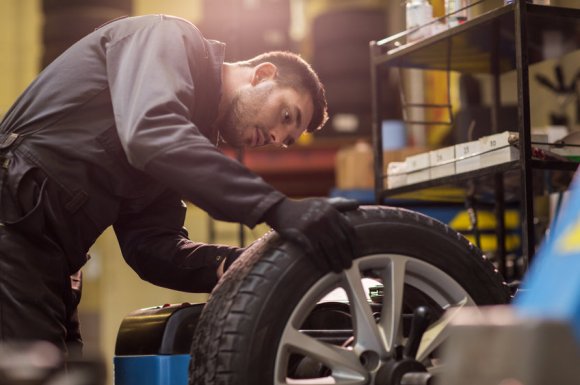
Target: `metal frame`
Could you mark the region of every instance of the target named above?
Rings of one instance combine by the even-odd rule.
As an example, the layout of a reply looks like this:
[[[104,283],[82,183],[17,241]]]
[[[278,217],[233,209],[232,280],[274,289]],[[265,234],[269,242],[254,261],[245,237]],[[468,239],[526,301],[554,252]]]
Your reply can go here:
[[[535,248],[533,214],[533,200],[532,167],[530,167],[531,156],[530,107],[528,59],[528,29],[526,21],[527,19],[527,5],[524,0],[518,0],[515,4],[515,11],[516,57],[516,69],[517,73],[519,122],[520,158],[519,166],[520,165],[522,193],[522,201],[521,205],[523,229],[522,234],[522,254],[530,260],[535,252]]]
[[[554,161],[544,161],[532,160],[531,151],[531,130],[529,76],[528,66],[541,60],[530,57],[529,16],[569,18],[565,21],[580,24],[580,10],[548,6],[529,4],[524,0],[517,0],[512,4],[506,5],[428,38],[409,44],[399,44],[400,40],[415,30],[406,31],[384,39],[370,42],[370,64],[372,92],[372,134],[374,145],[375,201],[380,205],[386,197],[446,184],[456,184],[487,175],[494,175],[498,243],[499,261],[504,262],[505,246],[504,242],[505,226],[503,214],[505,210],[503,176],[508,170],[518,170],[521,178],[522,244],[522,255],[530,260],[535,252],[536,241],[534,236],[533,207],[534,194],[532,173],[534,169],[575,170],[579,164]],[[384,184],[381,120],[381,106],[385,99],[382,92],[380,79],[387,68],[396,67],[445,69],[441,60],[435,63],[431,68],[429,54],[433,54],[432,50],[444,43],[451,45],[454,36],[487,27],[494,40],[489,49],[490,59],[488,63],[481,64],[482,69],[493,76],[494,103],[492,107],[492,129],[496,132],[499,126],[500,86],[499,76],[505,70],[505,62],[500,62],[500,56],[505,54],[506,46],[500,46],[500,23],[514,23],[514,49],[510,70],[515,69],[517,73],[518,127],[520,138],[520,160],[496,166],[489,167],[466,173],[386,190]],[[474,62],[467,62],[450,69],[460,71],[474,68]],[[575,49],[580,49],[580,43],[576,43]],[[479,67],[473,72],[478,72]]]

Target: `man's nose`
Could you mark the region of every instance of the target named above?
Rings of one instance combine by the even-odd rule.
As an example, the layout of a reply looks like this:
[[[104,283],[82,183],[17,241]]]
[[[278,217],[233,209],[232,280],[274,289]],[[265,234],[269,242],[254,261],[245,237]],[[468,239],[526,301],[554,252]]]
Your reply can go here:
[[[284,138],[285,140],[284,133],[277,127],[273,127],[275,128],[270,129],[268,134],[269,136],[269,143],[273,145],[280,146],[284,146]]]

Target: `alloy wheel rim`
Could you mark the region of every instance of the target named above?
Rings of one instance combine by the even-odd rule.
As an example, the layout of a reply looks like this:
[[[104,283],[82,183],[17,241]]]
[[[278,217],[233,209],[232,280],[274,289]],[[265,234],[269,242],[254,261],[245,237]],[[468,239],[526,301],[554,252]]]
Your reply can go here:
[[[352,267],[339,274],[331,273],[324,275],[311,286],[293,310],[284,328],[277,351],[274,375],[274,385],[300,384],[305,385],[330,384],[359,385],[379,385],[378,372],[388,363],[397,360],[397,350],[405,341],[402,330],[402,317],[405,288],[412,287],[427,296],[446,312],[446,316],[434,321],[425,332],[418,350],[416,360],[433,372],[441,370],[440,363],[434,362],[430,356],[447,338],[449,331],[449,323],[455,313],[463,307],[476,305],[474,301],[465,290],[454,279],[437,267],[418,259],[398,254],[376,254],[359,258],[353,261]],[[300,328],[317,303],[334,290],[343,290],[349,303],[353,326],[353,344],[345,348],[320,341],[301,332]],[[328,376],[312,378],[289,378],[287,371],[290,354],[299,354],[320,362],[332,372]],[[378,322],[371,308],[363,283],[363,278],[368,278],[369,272],[383,283],[383,300]]]

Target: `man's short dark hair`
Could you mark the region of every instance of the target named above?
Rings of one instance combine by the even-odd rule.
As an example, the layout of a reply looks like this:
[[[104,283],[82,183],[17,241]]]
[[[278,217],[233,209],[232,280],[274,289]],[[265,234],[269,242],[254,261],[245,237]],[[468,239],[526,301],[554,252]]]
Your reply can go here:
[[[257,56],[249,60],[237,63],[240,65],[253,67],[265,62],[269,62],[275,65],[278,69],[276,80],[278,84],[284,87],[291,87],[299,91],[305,91],[309,92],[313,100],[314,110],[312,119],[306,130],[310,133],[321,129],[328,119],[327,102],[324,87],[315,71],[300,55],[291,52],[283,51],[272,51]]]

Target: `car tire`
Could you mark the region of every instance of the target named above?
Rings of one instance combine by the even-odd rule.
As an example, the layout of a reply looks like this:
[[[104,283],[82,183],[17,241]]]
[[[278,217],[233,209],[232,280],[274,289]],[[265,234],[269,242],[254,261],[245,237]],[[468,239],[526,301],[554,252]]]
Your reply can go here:
[[[510,299],[510,291],[497,271],[479,250],[462,236],[442,223],[421,214],[403,209],[378,206],[365,206],[346,214],[355,227],[358,243],[358,249],[351,268],[340,274],[322,272],[293,244],[285,241],[274,232],[270,232],[254,243],[230,268],[214,290],[201,316],[192,343],[190,374],[190,384],[201,385],[269,385],[291,384],[288,362],[298,354],[307,357],[311,354],[327,368],[327,382],[314,378],[312,383],[342,383],[342,376],[363,376],[359,384],[374,383],[368,378],[377,376],[379,367],[360,369],[365,349],[360,329],[368,317],[357,313],[357,304],[364,309],[366,301],[357,300],[356,296],[362,289],[356,282],[361,276],[381,276],[385,293],[382,307],[396,309],[395,303],[400,303],[400,313],[385,313],[384,319],[403,319],[420,305],[433,308],[430,325],[435,326],[445,309],[467,305],[486,305],[507,303]],[[354,344],[349,349],[333,346],[302,334],[301,327],[323,295],[327,295],[340,286],[347,292],[353,321]],[[395,350],[400,350],[408,337],[398,322],[387,349],[387,355],[395,356]],[[438,347],[427,344],[422,358],[417,360],[427,368]],[[343,352],[339,356],[347,355],[353,360],[326,358],[326,352]],[[302,377],[303,384],[311,383]],[[381,327],[386,325],[381,321],[377,321]]]

